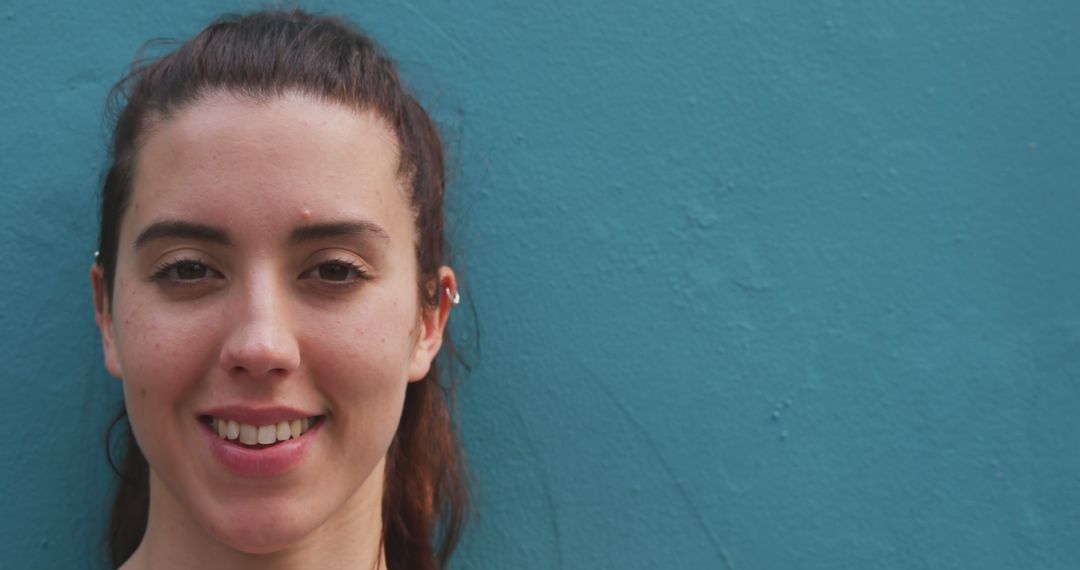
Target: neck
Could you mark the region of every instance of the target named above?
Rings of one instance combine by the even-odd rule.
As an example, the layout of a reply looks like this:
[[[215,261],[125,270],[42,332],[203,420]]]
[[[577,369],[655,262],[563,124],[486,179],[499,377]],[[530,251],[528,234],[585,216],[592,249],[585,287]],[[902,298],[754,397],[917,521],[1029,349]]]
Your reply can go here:
[[[387,568],[381,541],[382,519],[383,462],[379,462],[369,478],[341,508],[312,532],[286,547],[271,553],[251,554],[234,549],[216,538],[151,470],[150,483],[150,509],[146,534],[135,552],[120,570],[165,570],[262,569],[269,570],[307,568],[382,570]]]

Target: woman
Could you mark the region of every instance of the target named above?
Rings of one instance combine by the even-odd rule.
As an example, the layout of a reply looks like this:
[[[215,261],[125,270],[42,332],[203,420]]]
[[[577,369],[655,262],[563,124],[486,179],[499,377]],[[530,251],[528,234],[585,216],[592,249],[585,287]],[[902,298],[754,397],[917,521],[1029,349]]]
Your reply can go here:
[[[455,274],[444,262],[443,207],[444,174],[441,141],[430,118],[403,86],[392,63],[366,37],[342,21],[295,12],[264,12],[219,20],[167,56],[138,66],[118,87],[126,101],[114,130],[111,165],[103,187],[99,254],[91,270],[96,320],[102,335],[107,370],[121,380],[131,432],[110,527],[109,544],[113,563],[124,568],[440,568],[452,552],[460,531],[466,499],[459,449],[434,357],[447,342],[444,325],[458,298]]]

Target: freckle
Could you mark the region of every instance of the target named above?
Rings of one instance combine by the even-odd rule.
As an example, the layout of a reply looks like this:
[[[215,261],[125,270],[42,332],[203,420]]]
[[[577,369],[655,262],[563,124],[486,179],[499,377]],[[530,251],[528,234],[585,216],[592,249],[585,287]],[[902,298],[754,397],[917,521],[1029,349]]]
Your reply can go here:
[[[140,387],[139,390],[139,396],[142,400],[146,398],[146,391],[145,387]]]

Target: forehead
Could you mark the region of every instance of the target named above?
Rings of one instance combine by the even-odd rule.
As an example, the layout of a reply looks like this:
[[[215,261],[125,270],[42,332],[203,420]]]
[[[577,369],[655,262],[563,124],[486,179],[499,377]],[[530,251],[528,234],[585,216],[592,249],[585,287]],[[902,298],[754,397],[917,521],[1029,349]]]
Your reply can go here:
[[[399,153],[395,135],[378,116],[293,93],[264,102],[226,94],[212,94],[155,123],[145,137],[136,159],[130,206],[123,225],[139,227],[156,219],[189,219],[265,236],[289,232],[296,223],[351,216],[374,220],[393,234],[412,235],[412,220],[398,170]]]

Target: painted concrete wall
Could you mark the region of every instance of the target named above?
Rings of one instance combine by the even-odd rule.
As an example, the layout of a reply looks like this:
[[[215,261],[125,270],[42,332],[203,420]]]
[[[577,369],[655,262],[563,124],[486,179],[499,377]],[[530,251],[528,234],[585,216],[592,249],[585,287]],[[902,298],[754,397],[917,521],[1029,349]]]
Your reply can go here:
[[[602,2],[331,2],[305,5],[354,17],[395,55],[446,131],[454,159],[458,244],[481,331],[477,370],[461,392],[465,439],[474,471],[477,511],[457,568],[734,568],[739,569],[1076,568],[1080,557],[1080,190],[1080,5],[1072,1],[945,3],[691,1],[671,4],[622,0]],[[94,198],[104,158],[103,98],[145,38],[189,36],[220,10],[255,7],[249,2],[6,2],[0,5],[0,191],[2,418],[7,450],[0,466],[0,547],[3,567],[84,567],[101,531],[108,483],[100,437],[119,390],[101,368],[86,278],[96,235]]]

